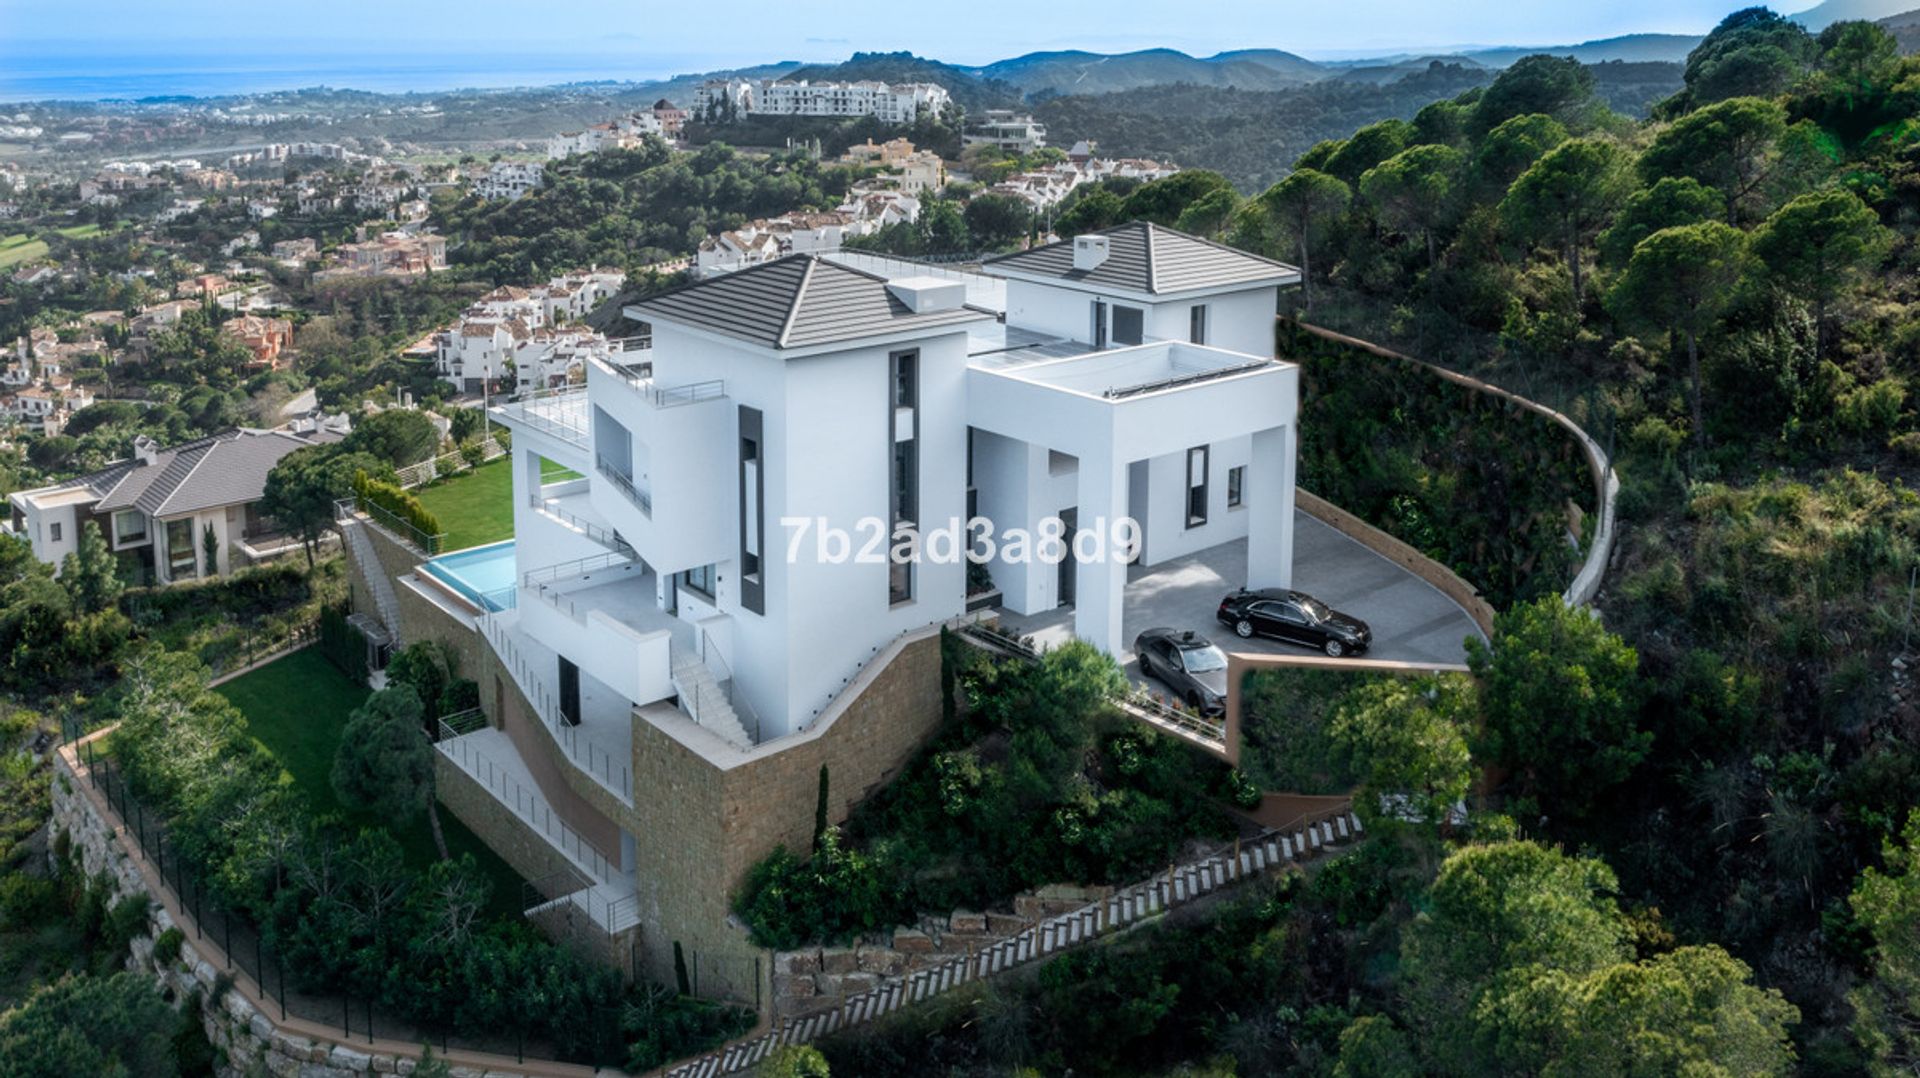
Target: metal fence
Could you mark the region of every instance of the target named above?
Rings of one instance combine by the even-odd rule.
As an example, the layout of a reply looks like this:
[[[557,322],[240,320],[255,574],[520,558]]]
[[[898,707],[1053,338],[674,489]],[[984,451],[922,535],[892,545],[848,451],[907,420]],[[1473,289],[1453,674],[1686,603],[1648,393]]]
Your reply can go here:
[[[395,470],[400,485],[404,490],[420,486],[451,475],[466,471],[475,466],[464,451],[457,450],[453,452]],[[480,463],[490,462],[505,456],[507,451],[490,435],[479,443]]]
[[[164,819],[146,809],[133,794],[115,762],[90,740],[80,744],[84,780],[100,792],[129,842],[135,844],[159,877],[162,887],[183,915],[177,925],[189,940],[217,945],[232,968],[252,982],[269,1017],[301,1020],[338,1030],[341,1043],[371,1043],[377,1040],[432,1046],[442,1052],[458,1049],[510,1057],[523,1062],[529,1059],[617,1067],[626,1061],[619,1006],[601,1007],[592,1018],[599,1042],[593,1051],[568,1055],[545,1041],[528,1038],[524,1029],[476,1029],[463,1027],[457,1019],[443,1023],[405,1020],[382,1008],[374,997],[304,985],[298,967],[290,967],[270,933],[262,931],[245,913],[227,908],[180,855]]]

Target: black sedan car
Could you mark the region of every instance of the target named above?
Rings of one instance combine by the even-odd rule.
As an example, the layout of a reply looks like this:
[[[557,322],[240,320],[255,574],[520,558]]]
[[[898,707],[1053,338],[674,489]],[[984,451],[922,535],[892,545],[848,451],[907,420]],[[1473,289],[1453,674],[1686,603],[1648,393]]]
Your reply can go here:
[[[1334,610],[1305,593],[1284,589],[1239,589],[1225,597],[1217,610],[1218,620],[1227,625],[1241,638],[1262,636],[1312,647],[1336,658],[1365,652],[1371,644],[1371,630],[1363,621]]]
[[[1227,663],[1225,654],[1207,639],[1192,632],[1165,628],[1151,628],[1141,633],[1135,640],[1135,651],[1142,674],[1159,679],[1191,707],[1205,715],[1221,715],[1225,709]]]

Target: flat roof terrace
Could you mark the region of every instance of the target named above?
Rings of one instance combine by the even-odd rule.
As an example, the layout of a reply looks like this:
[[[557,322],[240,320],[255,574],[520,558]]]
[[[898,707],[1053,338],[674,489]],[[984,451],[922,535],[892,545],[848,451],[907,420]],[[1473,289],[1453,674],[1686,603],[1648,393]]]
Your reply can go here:
[[[1006,363],[998,373],[1045,386],[1108,400],[1119,400],[1281,366],[1278,361],[1208,347],[1177,342],[1159,341],[1136,346],[1088,352],[1082,344],[1079,353],[1061,357],[1036,357],[1025,363]],[[1059,346],[1043,345],[1049,351]],[[1030,350],[1016,349],[1014,355]]]

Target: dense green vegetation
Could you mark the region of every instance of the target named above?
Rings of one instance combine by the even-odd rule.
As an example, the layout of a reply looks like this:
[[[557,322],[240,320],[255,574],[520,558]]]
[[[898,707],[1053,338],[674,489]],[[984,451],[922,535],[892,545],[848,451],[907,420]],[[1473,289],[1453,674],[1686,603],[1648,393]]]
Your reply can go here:
[[[823,164],[805,151],[787,151],[764,157],[740,154],[724,143],[712,143],[691,154],[675,153],[657,139],[642,147],[576,158],[550,172],[547,185],[518,200],[488,202],[475,197],[440,209],[442,231],[459,240],[449,256],[461,273],[500,283],[522,283],[543,278],[549,273],[591,264],[621,267],[635,274],[651,263],[690,255],[701,239],[753,219],[806,209],[832,209],[857,174],[852,168]]]
[[[435,862],[423,871],[408,865],[397,839],[384,828],[354,828],[315,812],[283,782],[281,764],[255,741],[238,709],[205,686],[205,672],[190,660],[153,650],[135,657],[102,709],[120,721],[110,748],[133,793],[166,823],[182,869],[199,877],[211,900],[256,922],[296,990],[351,993],[404,1020],[493,1035],[516,1032],[567,1058],[604,1059],[640,1071],[741,1030],[751,1019],[735,1009],[658,996],[655,989],[622,987],[618,973],[546,941],[519,919],[484,917],[492,885],[471,856]]]
[[[810,941],[837,940],[911,921],[917,913],[995,906],[1021,890],[1053,882],[1123,883],[1165,866],[1186,841],[1232,834],[1225,808],[1240,788],[1227,767],[1196,757],[1188,747],[1114,716],[1110,701],[1123,676],[1110,658],[1081,642],[1047,652],[1038,662],[992,661],[967,644],[946,638],[943,652],[967,703],[904,774],[858,808],[843,833],[819,820],[815,848],[809,855],[781,849],[755,867],[734,902],[735,910],[762,946],[791,948]]]
[[[1473,373],[1564,409],[1613,449],[1623,483],[1621,544],[1594,618],[1562,608],[1544,583],[1508,582],[1491,646],[1473,649],[1473,680],[1454,690],[1378,680],[1339,688],[1254,682],[1249,721],[1307,746],[1248,764],[1306,784],[1361,783],[1360,808],[1395,792],[1359,849],[1319,871],[1352,878],[1372,900],[1296,930],[1316,971],[1346,971],[1255,1010],[1286,1022],[1278,1050],[1248,1050],[1230,1023],[1196,1022],[1186,1005],[1197,979],[1171,972],[1198,943],[1149,944],[1101,976],[1169,969],[1119,999],[1069,1010],[1044,992],[1003,995],[937,1028],[929,1050],[969,1074],[1028,1060],[1010,1045],[1031,1041],[1090,1072],[1135,1073],[1181,1064],[1221,1073],[1901,1074],[1916,1057],[1914,808],[1920,801],[1906,598],[1920,550],[1920,499],[1907,487],[1920,451],[1908,384],[1920,371],[1915,332],[1917,62],[1871,24],[1839,23],[1816,36],[1763,10],[1735,14],[1694,53],[1683,90],[1636,124],[1605,107],[1586,68],[1541,56],[1522,61],[1484,86],[1306,150],[1289,179],[1234,209],[1223,236],[1312,267],[1301,316]],[[1458,517],[1436,512],[1428,548],[1444,551],[1498,516],[1462,488]],[[1173,1016],[1119,1057],[1108,1015],[1127,1005]],[[845,1074],[882,1072],[886,1037],[828,1053]],[[1482,777],[1462,822],[1436,810],[1459,785],[1461,745]],[[1354,422],[1403,423],[1390,396]],[[1387,528],[1401,509],[1390,496],[1362,509]],[[1527,546],[1497,559],[1518,569]]]
[[[287,780],[317,816],[340,816],[350,827],[382,827],[391,832],[408,864],[423,871],[442,857],[427,819],[421,814],[402,819],[359,800],[339,798],[331,781],[332,768],[346,738],[348,717],[368,699],[368,689],[349,680],[323,658],[319,648],[307,648],[222,684],[215,691],[234,705],[244,718],[245,730],[282,768]],[[523,886],[518,875],[456,819],[442,818],[447,854],[471,858],[478,872],[490,883],[490,912],[511,918],[520,912]]]
[[[1497,607],[1565,590],[1589,536],[1570,531],[1599,508],[1592,475],[1576,440],[1560,425],[1509,401],[1456,384],[1425,368],[1375,356],[1303,333],[1283,331],[1279,350],[1302,365],[1299,485],[1372,523],[1459,573]]]

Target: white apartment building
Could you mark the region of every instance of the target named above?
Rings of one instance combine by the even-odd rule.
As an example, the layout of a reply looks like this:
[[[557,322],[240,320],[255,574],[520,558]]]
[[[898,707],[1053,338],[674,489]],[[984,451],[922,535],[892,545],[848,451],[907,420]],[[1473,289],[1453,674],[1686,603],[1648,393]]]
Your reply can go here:
[[[499,161],[492,164],[484,175],[477,178],[472,185],[474,193],[487,200],[501,199],[515,200],[540,187],[544,176],[545,164],[538,162]]]
[[[720,122],[750,115],[781,115],[839,117],[873,116],[887,124],[912,124],[921,108],[937,114],[952,100],[944,88],[932,83],[889,84],[877,81],[829,82],[728,79],[709,80],[696,89],[694,115],[698,119]]]
[[[492,409],[513,430],[515,595],[484,613],[497,648],[538,658],[525,675],[558,688],[559,713],[622,745],[648,708],[675,708],[714,735],[743,748],[805,731],[868,660],[899,637],[963,615],[968,591],[965,558],[928,556],[902,564],[853,554],[901,525],[927,536],[982,516],[998,546],[1017,532],[1044,536],[1052,524],[1108,540],[1104,556],[1048,562],[1002,552],[989,566],[1006,610],[1023,615],[1071,605],[1074,634],[1118,655],[1129,560],[1151,565],[1230,542],[1245,541],[1250,586],[1288,586],[1292,571],[1298,368],[1272,358],[1277,290],[1299,281],[1293,268],[1150,224],[1134,224],[989,261],[976,276],[856,256],[796,255],[649,298],[626,308],[627,317],[650,324],[653,344],[640,364],[619,353],[589,360],[586,385]],[[565,466],[585,478],[548,483],[542,460]],[[852,551],[815,543],[831,529],[851,537]],[[1122,518],[1139,522],[1138,536],[1117,529]]]
[[[963,142],[967,145],[989,144],[1011,153],[1026,153],[1046,145],[1046,127],[1029,114],[1005,109],[990,109],[969,125],[963,135]]]
[[[547,156],[551,161],[581,154],[596,154],[610,149],[635,148],[646,136],[667,137],[665,125],[655,112],[642,110],[606,123],[592,125],[580,131],[563,133],[547,140]]]
[[[496,383],[511,376],[518,391],[561,386],[581,375],[588,357],[608,354],[614,346],[602,335],[576,322],[622,289],[626,278],[622,272],[595,267],[552,278],[546,285],[534,288],[501,287],[485,295],[465,312],[460,321],[434,337],[434,356],[438,375],[461,392],[478,393],[484,383]]]

